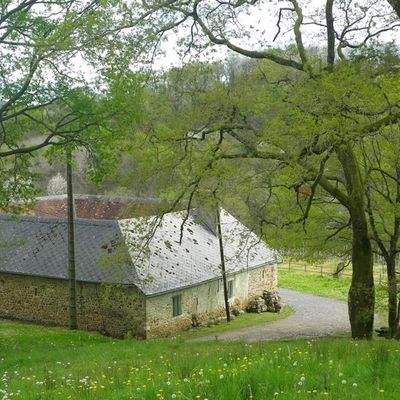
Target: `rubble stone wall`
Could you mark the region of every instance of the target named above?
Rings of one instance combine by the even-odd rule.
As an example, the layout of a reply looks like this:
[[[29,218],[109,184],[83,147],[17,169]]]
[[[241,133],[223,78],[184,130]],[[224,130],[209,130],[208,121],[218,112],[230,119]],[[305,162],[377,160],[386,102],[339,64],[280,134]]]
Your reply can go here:
[[[77,282],[77,307],[78,329],[92,330],[116,337],[121,337],[127,334],[138,336],[144,336],[145,314],[145,302],[144,297],[136,288],[130,287],[100,285],[95,283]],[[0,273],[0,317],[9,318],[53,325],[68,326],[68,281],[64,280],[11,274]]]
[[[181,290],[146,298],[138,289],[131,287],[99,285],[95,283],[77,282],[77,295],[78,329],[92,330],[116,337],[122,337],[127,334],[143,337],[162,337],[192,326],[193,317],[203,325],[225,315],[223,288],[222,278]],[[68,281],[59,279],[0,273],[0,317],[16,319],[52,325],[68,326]],[[228,281],[233,281],[233,296],[228,300],[232,308],[245,309],[249,300],[261,296],[264,290],[273,291],[277,290],[277,272],[276,265],[267,265],[262,267],[228,276]],[[182,314],[173,318],[172,296],[181,295]]]
[[[266,290],[271,292],[275,292],[278,287],[277,266],[276,264],[266,265],[262,267],[255,269],[249,270],[248,300],[251,300],[258,297],[263,297],[263,291]]]

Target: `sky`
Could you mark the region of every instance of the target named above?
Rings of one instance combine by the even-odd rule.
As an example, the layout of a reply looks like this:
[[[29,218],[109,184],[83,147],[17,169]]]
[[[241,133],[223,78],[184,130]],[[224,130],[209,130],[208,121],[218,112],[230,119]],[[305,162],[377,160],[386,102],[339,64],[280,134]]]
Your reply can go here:
[[[229,29],[238,33],[242,37],[231,40],[235,43],[251,49],[265,49],[273,47],[285,47],[289,44],[294,42],[293,29],[292,31],[294,12],[284,11],[281,26],[281,32],[277,39],[273,40],[278,30],[277,24],[279,8],[274,2],[264,0],[255,5],[248,8],[248,13],[242,13],[238,19],[241,26],[237,29],[231,22]],[[314,20],[319,22],[324,20],[324,0],[303,0],[298,3],[303,7],[304,21],[302,28],[303,38],[305,46],[326,47],[325,28],[310,23]],[[155,59],[154,68],[159,69],[166,69],[172,66],[177,66],[182,64],[181,58],[178,54],[178,42],[189,35],[189,27],[181,27],[177,31],[169,33],[166,40],[161,47],[164,53]],[[359,3],[370,7],[370,13],[376,14],[383,11],[388,12],[392,11],[385,0],[376,1],[368,0],[359,1]],[[378,38],[385,42],[396,41],[400,46],[400,31],[397,27],[394,31],[381,33]],[[221,46],[217,46],[217,51],[211,55],[200,57],[204,60],[207,59],[222,60],[231,52]],[[358,44],[365,36],[365,31],[354,30],[347,35],[348,40]],[[338,12],[335,16],[335,26],[340,28],[344,19],[344,12]],[[388,27],[388,18],[376,18],[376,30],[380,27]],[[289,2],[280,1],[279,7],[290,6]],[[336,5],[349,0],[335,1]],[[360,23],[353,27],[361,27]],[[249,36],[244,35],[248,32]]]

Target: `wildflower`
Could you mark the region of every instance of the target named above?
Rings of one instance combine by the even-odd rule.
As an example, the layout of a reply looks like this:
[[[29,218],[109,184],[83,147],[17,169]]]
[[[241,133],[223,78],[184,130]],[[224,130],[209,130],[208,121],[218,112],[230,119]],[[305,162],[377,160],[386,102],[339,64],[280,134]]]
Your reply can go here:
[[[222,373],[219,378],[222,379],[224,378],[224,375]]]
[[[340,376],[338,377],[342,377],[343,375],[343,373],[341,371],[338,375]]]
[[[303,376],[301,376],[300,379],[301,382],[304,382],[305,381],[305,377]]]
[[[358,386],[357,383],[354,382],[352,385],[353,387],[357,387]]]
[[[341,382],[342,384],[346,384],[347,382],[347,381],[343,379]]]
[[[177,397],[175,393],[174,392],[171,396],[171,398],[175,399]]]

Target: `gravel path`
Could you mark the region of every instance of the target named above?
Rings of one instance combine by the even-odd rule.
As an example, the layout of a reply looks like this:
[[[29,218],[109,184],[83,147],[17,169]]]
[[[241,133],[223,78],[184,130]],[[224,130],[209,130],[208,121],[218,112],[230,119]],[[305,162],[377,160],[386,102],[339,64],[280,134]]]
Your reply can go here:
[[[291,316],[274,322],[222,333],[217,335],[207,336],[197,339],[201,341],[215,340],[217,338],[223,340],[238,340],[252,342],[267,340],[298,338],[303,337],[308,338],[326,336],[339,332],[345,332],[350,330],[347,307],[346,302],[341,301],[298,292],[286,289],[279,289],[283,302],[293,308],[294,312]]]

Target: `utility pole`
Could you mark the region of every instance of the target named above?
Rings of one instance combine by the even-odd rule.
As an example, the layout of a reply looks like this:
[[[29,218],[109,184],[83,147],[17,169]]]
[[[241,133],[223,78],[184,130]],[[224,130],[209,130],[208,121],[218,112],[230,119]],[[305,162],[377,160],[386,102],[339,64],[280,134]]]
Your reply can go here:
[[[227,322],[230,322],[231,320],[229,304],[228,295],[228,290],[226,272],[225,263],[224,250],[222,233],[220,217],[220,208],[218,203],[217,205],[216,212],[217,232],[219,243],[220,257],[221,269],[223,284],[224,292],[224,296],[226,315]]]
[[[77,329],[77,318],[76,295],[76,279],[75,256],[75,245],[74,222],[74,200],[73,196],[72,173],[72,154],[71,150],[67,150],[67,192],[68,228],[68,267],[69,289],[69,329]]]

